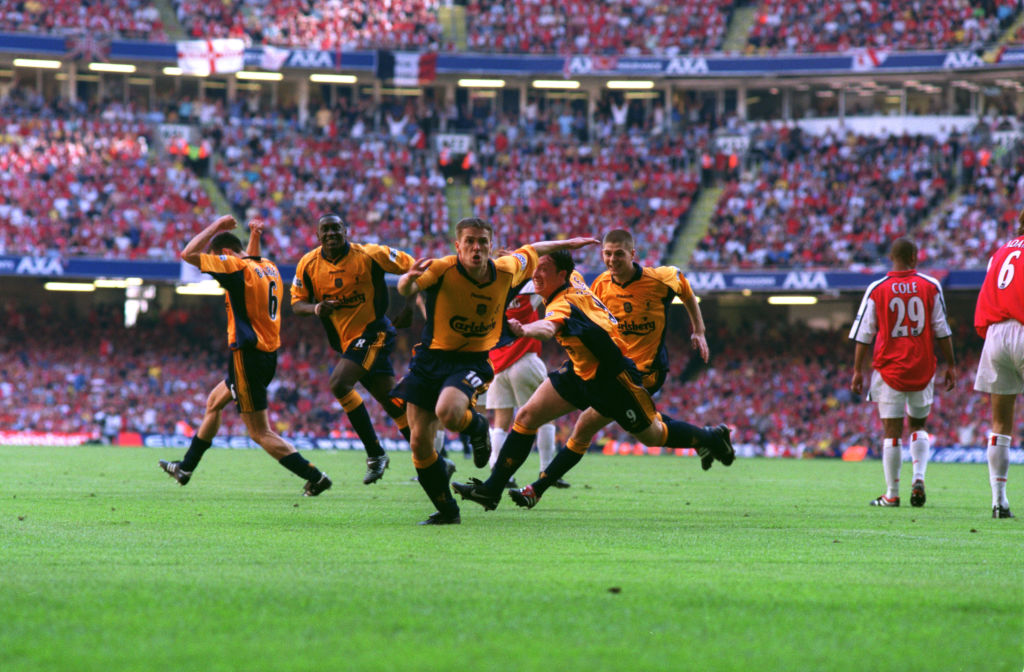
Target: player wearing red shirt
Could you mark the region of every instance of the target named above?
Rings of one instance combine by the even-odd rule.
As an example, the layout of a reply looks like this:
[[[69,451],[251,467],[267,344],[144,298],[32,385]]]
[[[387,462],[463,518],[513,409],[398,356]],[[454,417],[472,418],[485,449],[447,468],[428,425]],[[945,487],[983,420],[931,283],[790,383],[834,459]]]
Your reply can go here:
[[[992,257],[977,301],[974,324],[977,331],[985,340],[975,379],[974,390],[989,393],[992,412],[992,432],[988,439],[987,456],[992,494],[992,518],[1012,518],[1006,491],[1016,398],[1024,389],[1022,366],[1024,361],[1024,250],[1024,209],[1018,216],[1017,237],[1003,245]]]
[[[908,416],[911,435],[910,451],[913,462],[912,506],[919,507],[925,504],[924,480],[931,439],[924,429],[932,405],[936,364],[933,341],[937,341],[947,365],[943,377],[945,389],[951,391],[956,382],[955,361],[941,286],[937,280],[916,271],[917,247],[910,239],[900,238],[893,242],[890,252],[893,270],[867,288],[849,337],[856,342],[854,369],[851,388],[855,394],[864,392],[863,372],[869,347],[874,343],[872,361],[873,371],[867,398],[877,403],[883,426],[883,466],[887,487],[887,492],[870,503],[875,506],[899,506],[899,477],[902,460],[902,441],[904,417]]]
[[[491,445],[489,468],[493,469],[499,452],[512,425],[514,410],[523,406],[547,375],[547,368],[540,356],[542,346],[538,340],[527,338],[516,338],[509,330],[507,321],[511,319],[526,324],[541,319],[535,303],[541,301],[533,292],[532,283],[527,283],[509,302],[505,312],[506,320],[499,345],[488,354],[496,375],[486,393],[486,408],[492,412]],[[537,442],[541,474],[548,467],[555,454],[556,429],[553,423],[547,423],[538,429]],[[555,487],[569,487],[568,483],[560,478]]]

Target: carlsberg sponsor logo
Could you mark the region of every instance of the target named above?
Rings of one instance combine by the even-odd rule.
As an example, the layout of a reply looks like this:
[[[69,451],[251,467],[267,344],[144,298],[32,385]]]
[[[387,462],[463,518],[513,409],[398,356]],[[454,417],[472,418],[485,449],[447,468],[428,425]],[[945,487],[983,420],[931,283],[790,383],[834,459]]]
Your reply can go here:
[[[494,320],[486,323],[473,321],[469,318],[457,315],[450,319],[449,324],[452,330],[467,338],[479,338],[487,335],[496,328],[497,324]]]

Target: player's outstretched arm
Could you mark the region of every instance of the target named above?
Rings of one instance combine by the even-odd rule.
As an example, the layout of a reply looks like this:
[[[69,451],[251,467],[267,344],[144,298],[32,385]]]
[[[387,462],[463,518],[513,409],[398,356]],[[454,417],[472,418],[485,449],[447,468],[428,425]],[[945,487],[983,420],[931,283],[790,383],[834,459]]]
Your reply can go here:
[[[429,267],[434,259],[426,258],[417,260],[408,272],[399,277],[397,285],[397,290],[399,294],[405,297],[412,296],[420,291],[420,289],[416,281]]]
[[[508,320],[508,325],[512,334],[517,337],[527,337],[542,341],[546,341],[553,338],[557,335],[560,325],[550,320],[541,319],[524,325],[520,321],[513,318]]]
[[[590,245],[601,244],[601,240],[591,237],[577,237],[559,241],[540,241],[531,244],[538,256],[543,256],[562,249],[575,250]]]
[[[250,234],[245,256],[256,257],[261,256],[261,235],[267,228],[264,220],[257,218],[253,218],[248,223]]]
[[[691,347],[698,352],[704,362],[708,362],[710,353],[706,338],[706,329],[703,320],[701,311],[696,296],[692,295],[687,299],[682,302],[690,318],[692,330],[691,339]]]
[[[200,263],[200,256],[208,247],[213,238],[220,233],[230,231],[237,227],[237,222],[232,214],[221,216],[215,220],[202,231],[192,238],[181,253],[181,259],[187,263],[199,267]]]

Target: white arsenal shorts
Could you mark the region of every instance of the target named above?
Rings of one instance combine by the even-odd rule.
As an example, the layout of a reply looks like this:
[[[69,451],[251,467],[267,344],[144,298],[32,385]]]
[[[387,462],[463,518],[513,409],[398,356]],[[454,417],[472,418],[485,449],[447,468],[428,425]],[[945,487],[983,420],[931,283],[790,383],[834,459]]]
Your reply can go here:
[[[975,391],[1006,395],[1016,395],[1024,392],[1024,332],[1024,325],[1014,320],[1007,320],[990,326],[987,331],[979,363],[974,386]]]
[[[895,390],[886,383],[877,371],[873,371],[867,400],[877,403],[880,419],[894,419],[908,416],[919,419],[927,417],[930,412],[934,396],[934,380],[930,381],[928,385],[922,390],[908,392]]]
[[[487,391],[485,405],[486,409],[491,410],[510,408],[521,408],[547,376],[546,366],[536,353],[528,352],[508,368],[496,374]]]

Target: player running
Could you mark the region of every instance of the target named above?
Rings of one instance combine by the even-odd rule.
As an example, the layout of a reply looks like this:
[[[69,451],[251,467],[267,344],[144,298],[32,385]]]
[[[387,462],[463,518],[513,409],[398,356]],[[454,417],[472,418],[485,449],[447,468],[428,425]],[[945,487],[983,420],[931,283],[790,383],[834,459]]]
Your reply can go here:
[[[634,361],[641,375],[642,384],[652,396],[659,391],[667,378],[669,367],[665,338],[669,305],[679,297],[687,311],[691,324],[691,346],[706,363],[710,354],[705,335],[705,326],[697,299],[688,281],[678,268],[668,266],[655,268],[643,267],[635,262],[635,245],[632,235],[627,230],[617,229],[606,234],[602,243],[602,257],[607,270],[596,278],[589,288],[616,318],[618,333],[624,345],[623,354]],[[594,437],[610,420],[590,407],[580,416],[573,433],[578,450],[590,447]],[[536,502],[547,489],[548,480],[542,472],[540,478],[519,491],[510,493],[516,502]],[[711,469],[715,458],[706,450],[701,457],[702,468]]]
[[[415,348],[409,372],[398,384],[394,393],[406,401],[414,463],[419,483],[437,510],[421,523],[431,525],[461,523],[459,508],[449,490],[449,477],[434,448],[434,438],[439,424],[452,431],[468,434],[476,464],[485,464],[490,452],[487,420],[474,409],[477,396],[484,391],[494,376],[487,353],[497,344],[510,291],[530,277],[537,263],[538,255],[561,249],[573,249],[600,242],[591,238],[538,242],[492,260],[489,253],[494,229],[481,218],[465,218],[456,224],[456,254],[437,259],[420,259],[398,282],[398,292],[407,297],[424,291],[427,318],[421,342]]]
[[[540,258],[533,276],[535,290],[546,302],[545,318],[525,326],[515,321],[508,322],[514,334],[543,340],[556,339],[569,355],[569,361],[551,373],[516,416],[513,428],[502,448],[496,466],[486,482],[472,478],[468,484],[452,483],[453,490],[465,499],[480,503],[487,511],[496,508],[504,485],[526,459],[538,427],[578,409],[583,410],[593,407],[605,424],[614,421],[648,446],[689,447],[708,452],[727,467],[734,461],[735,453],[729,438],[730,430],[725,424],[703,428],[659,416],[648,392],[640,383],[640,373],[633,362],[623,354],[626,346],[618,332],[616,319],[588,288],[573,283],[574,262],[568,251],[556,251]],[[588,446],[578,443],[575,433],[567,441],[567,449],[558,453],[541,480],[547,485],[561,477],[581,459]],[[533,507],[537,501],[536,493],[529,488],[508,491],[515,502],[522,506]]]
[[[493,414],[493,424],[490,431],[491,451],[488,466],[493,469],[500,449],[512,425],[515,409],[523,406],[547,375],[547,368],[540,356],[541,344],[535,339],[513,336],[505,323],[499,345],[488,354],[496,375],[485,396],[485,406]],[[505,312],[505,320],[514,319],[525,325],[541,318],[537,308],[543,301],[533,292],[532,282],[528,282],[511,300]],[[541,476],[554,457],[556,446],[556,429],[553,423],[548,423],[538,429],[537,444]],[[553,486],[567,489],[571,485],[560,478]],[[516,487],[513,480],[509,487]]]
[[[850,339],[856,342],[851,390],[858,395],[864,391],[863,373],[869,348],[874,343],[871,380],[867,398],[877,403],[884,434],[882,456],[886,493],[869,502],[872,506],[895,507],[900,505],[899,484],[902,461],[902,441],[905,415],[909,422],[913,477],[910,505],[921,508],[926,500],[924,482],[930,447],[930,435],[924,430],[933,402],[936,365],[934,343],[937,343],[946,363],[943,379],[945,391],[952,391],[956,382],[955,359],[942,290],[938,280],[917,271],[917,247],[910,239],[900,238],[893,242],[890,252],[893,270],[867,288],[850,333]]]
[[[316,316],[324,328],[330,347],[342,355],[328,379],[331,391],[348,417],[366,452],[367,470],[362,483],[372,484],[381,478],[390,461],[379,440],[363,400],[355,386],[358,381],[376,399],[393,419],[407,440],[409,435],[403,403],[389,395],[395,383],[395,375],[390,360],[397,332],[386,314],[388,307],[388,291],[384,274],[403,274],[412,267],[415,260],[405,252],[381,245],[352,243],[348,238],[347,227],[338,214],[325,214],[317,220],[319,246],[304,255],[298,264],[291,288],[291,304],[296,315]]]
[[[180,255],[182,260],[213,276],[225,290],[228,341],[232,356],[226,380],[219,383],[210,393],[204,419],[182,461],[159,461],[160,467],[181,485],[186,485],[219,429],[222,410],[231,399],[235,400],[250,437],[283,466],[305,480],[304,492],[305,496],[316,496],[332,486],[331,480],[299,454],[294,447],[270,428],[268,417],[267,388],[275,375],[280,336],[283,285],[277,266],[269,260],[258,256],[258,240],[263,223],[253,223],[248,256],[243,255],[241,242],[231,231],[238,226],[234,216],[226,215],[217,219],[190,241]],[[208,247],[211,253],[201,253]]]

